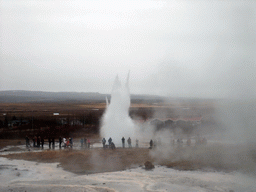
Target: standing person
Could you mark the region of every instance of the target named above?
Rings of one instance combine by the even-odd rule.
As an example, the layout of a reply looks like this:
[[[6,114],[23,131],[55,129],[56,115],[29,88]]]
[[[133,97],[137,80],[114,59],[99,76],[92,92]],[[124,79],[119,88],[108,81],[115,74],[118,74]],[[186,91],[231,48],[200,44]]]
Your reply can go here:
[[[25,138],[26,142],[26,146],[28,149],[29,145],[29,139],[27,135],[26,136]]]
[[[49,145],[49,149],[51,149],[51,138],[49,136],[48,141]]]
[[[83,148],[84,139],[82,137],[80,141],[81,145],[81,148]]]
[[[71,148],[71,138],[69,136],[68,143]]]
[[[33,147],[37,146],[35,145],[36,141],[36,136],[34,136],[33,139]]]
[[[138,147],[139,143],[138,145],[139,141],[140,140],[136,139],[136,148],[138,148]]]
[[[52,138],[52,146],[54,150],[55,147],[55,138]]]
[[[40,145],[41,139],[39,135],[37,138],[37,147],[39,147],[40,149]]]
[[[86,149],[87,147],[87,140],[88,139],[84,138],[84,143]]]
[[[70,144],[70,139],[67,139],[66,146],[68,147]]]
[[[105,148],[106,139],[104,137],[102,140],[103,148]]]
[[[89,149],[90,147],[90,139],[87,140],[88,146]]]
[[[112,142],[112,138],[110,137],[108,141],[109,145],[110,148]]]
[[[125,138],[123,136],[121,140],[122,140],[122,147],[125,148]]]
[[[131,142],[131,138],[129,137],[127,141],[128,143],[129,148],[131,148],[132,147]]]
[[[44,147],[44,137],[41,138],[41,144],[43,150]]]
[[[33,144],[33,147],[35,147],[35,138],[33,136],[32,140]]]
[[[70,145],[72,149],[73,146],[73,138],[70,138]]]
[[[61,149],[62,139],[60,135],[59,138],[59,149]]]
[[[37,147],[37,136],[34,137],[35,141],[35,146],[33,147]]]
[[[153,140],[151,139],[149,143],[150,145],[150,149],[154,148],[153,147]]]

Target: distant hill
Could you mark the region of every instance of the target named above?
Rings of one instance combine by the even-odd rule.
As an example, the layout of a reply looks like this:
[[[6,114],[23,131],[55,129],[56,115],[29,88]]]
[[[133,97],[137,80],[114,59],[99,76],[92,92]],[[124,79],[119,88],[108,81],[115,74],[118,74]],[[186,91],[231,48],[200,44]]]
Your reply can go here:
[[[103,94],[95,92],[51,92],[35,91],[13,90],[9,91],[0,91],[0,103],[13,103],[34,102],[74,102],[93,101],[97,102],[104,101],[105,103],[105,99],[107,96],[110,100],[110,94]],[[159,96],[147,95],[131,95],[131,99],[141,101],[145,100],[150,101],[158,101],[163,99],[163,98]]]

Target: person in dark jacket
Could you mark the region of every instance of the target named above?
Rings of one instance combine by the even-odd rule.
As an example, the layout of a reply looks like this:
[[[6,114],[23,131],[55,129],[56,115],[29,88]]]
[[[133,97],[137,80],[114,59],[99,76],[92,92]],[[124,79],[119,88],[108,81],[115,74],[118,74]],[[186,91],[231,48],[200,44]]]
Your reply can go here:
[[[44,138],[42,136],[41,141],[42,150],[44,147]]]
[[[154,148],[153,147],[153,140],[151,138],[149,145],[150,143],[150,149]]]
[[[33,139],[33,147],[35,147],[36,140],[36,136],[34,136]]]
[[[111,136],[108,141],[109,145],[110,146],[111,146],[112,140]]]
[[[37,147],[41,148],[40,147],[40,144],[41,140],[40,136],[37,136]]]
[[[27,135],[26,136],[25,138],[26,142],[26,147],[29,147],[29,139]]]
[[[55,147],[55,138],[52,138],[52,146],[54,150]]]
[[[123,136],[121,140],[122,140],[122,147],[125,148],[125,138]]]
[[[50,150],[51,148],[51,138],[48,138],[49,148]]]
[[[70,140],[70,146],[72,149],[73,145],[73,138],[68,139]]]
[[[131,138],[129,137],[127,141],[128,143],[129,148],[131,148],[132,147],[131,142]]]

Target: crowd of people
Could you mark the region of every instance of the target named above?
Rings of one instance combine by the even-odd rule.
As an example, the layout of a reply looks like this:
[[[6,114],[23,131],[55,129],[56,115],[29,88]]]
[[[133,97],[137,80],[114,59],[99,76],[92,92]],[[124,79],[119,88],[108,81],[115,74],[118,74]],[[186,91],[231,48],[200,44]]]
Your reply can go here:
[[[30,140],[28,136],[27,135],[25,139],[26,141],[26,146],[27,148],[31,147],[44,148],[45,141],[44,137],[36,136],[35,135],[32,139],[32,145],[30,144]],[[62,147],[66,148],[70,147],[71,149],[73,146],[73,139],[71,138],[63,138],[60,136],[57,143],[57,144],[61,150]],[[108,148],[115,149],[116,147],[111,137],[107,141],[104,137],[102,140],[103,148]],[[91,146],[91,142],[89,138],[81,138],[80,140],[81,148],[90,148]],[[161,146],[161,139],[156,140],[154,141],[151,139],[149,143],[149,149],[156,148],[156,146]],[[195,145],[206,144],[207,144],[207,140],[205,137],[201,137],[197,136],[195,139]],[[55,149],[56,142],[54,137],[49,137],[48,139],[49,149]],[[183,139],[179,138],[180,139],[174,140],[174,139],[171,141],[172,145],[178,144],[176,145],[181,146],[183,146]],[[129,136],[127,140],[128,148],[132,148],[132,141],[130,137]],[[122,144],[122,148],[126,148],[125,141],[126,140],[123,136],[121,139]],[[191,145],[191,140],[189,137],[186,142],[186,145],[189,146]],[[137,138],[135,141],[135,147],[138,148],[139,146],[139,141]]]
[[[29,148],[33,146],[33,147],[42,148],[43,150],[45,142],[45,141],[44,137],[36,136],[35,135],[32,139],[32,145],[30,144],[30,140],[28,136],[25,137],[26,143],[26,147]],[[58,140],[59,148],[61,149],[63,146],[64,148],[68,147],[72,148],[73,146],[73,139],[71,138],[65,139],[67,138],[63,138],[60,136]],[[49,149],[55,149],[56,142],[54,137],[48,137],[48,141]]]
[[[114,149],[115,147],[115,145],[111,137],[108,140],[108,145],[106,144],[107,142],[105,138],[102,139],[103,148],[109,148]],[[159,139],[154,141],[151,139],[149,143],[149,147],[150,149],[155,148],[162,145],[161,143],[161,139],[159,137]],[[207,139],[205,137],[201,138],[202,137],[198,137],[194,140],[196,141],[195,143],[196,145],[203,144],[207,144]],[[177,144],[178,146],[182,146],[183,144],[183,139],[179,138],[176,142],[173,138],[172,143],[173,145]],[[132,148],[132,141],[130,137],[127,140],[128,148]],[[125,148],[125,139],[123,136],[121,139],[122,144],[122,148]],[[190,146],[191,144],[192,143],[190,138],[188,138],[185,145]],[[139,146],[139,141],[140,140],[136,139],[136,143],[135,147],[138,148]]]

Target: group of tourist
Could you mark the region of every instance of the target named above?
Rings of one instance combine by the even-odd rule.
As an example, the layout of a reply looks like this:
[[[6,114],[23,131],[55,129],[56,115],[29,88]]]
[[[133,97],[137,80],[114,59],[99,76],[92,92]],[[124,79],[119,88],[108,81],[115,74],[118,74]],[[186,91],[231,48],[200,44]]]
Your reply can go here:
[[[42,147],[43,149],[44,145],[44,138],[39,136],[34,136],[32,139],[32,145],[34,147],[38,147],[38,148]],[[28,147],[26,148],[31,147],[30,143],[29,138],[27,135],[25,138],[26,142],[26,147]]]
[[[108,140],[108,145],[106,145],[106,140],[104,137],[102,140],[103,147],[104,149],[107,148],[115,149],[116,148],[114,142],[113,143],[111,136]]]
[[[90,139],[85,138],[81,138],[80,142],[81,144],[81,148],[90,148],[91,144],[91,143]]]
[[[108,145],[106,145],[106,140],[104,137],[102,140],[103,148],[110,148],[114,149],[115,147],[115,145],[111,137],[108,139]],[[131,148],[132,148],[132,141],[130,137],[127,139],[128,147]],[[122,143],[122,147],[125,148],[125,139],[123,136],[121,139]],[[136,146],[138,149],[139,145],[139,141],[140,140],[136,139]]]
[[[61,147],[62,141],[64,145],[63,146],[64,148],[68,147],[72,148],[73,146],[73,138],[67,138],[69,139],[63,138],[62,140],[60,136],[59,139],[59,145],[61,149]]]
[[[127,140],[128,146],[130,148],[132,148],[132,142],[130,136]],[[125,139],[123,136],[121,140],[122,142],[122,147],[125,148]],[[140,147],[139,146],[139,141],[140,140],[136,139],[136,148]]]
[[[33,147],[36,147],[40,148],[40,146],[43,150],[44,146],[45,140],[44,142],[44,137],[36,136],[35,135],[32,139]],[[61,135],[59,138],[59,146],[60,150],[62,147],[62,143],[64,144],[63,146],[64,148],[69,147],[71,147],[72,149],[73,143],[73,139],[71,138],[68,139],[64,138],[62,139]],[[48,139],[49,149],[54,149],[55,147],[55,138],[53,137],[49,137]],[[30,143],[29,138],[27,135],[25,138],[26,142],[26,146],[27,148],[31,147]]]
[[[62,138],[60,135],[59,140],[59,148],[61,149],[63,145],[64,148],[68,147],[72,148],[73,146],[73,139],[71,138],[65,139],[67,138]],[[35,135],[32,139],[32,143],[33,147],[42,148],[43,150],[45,141],[44,142],[44,137],[36,136]],[[103,149],[108,148],[115,149],[116,147],[111,137],[108,140],[108,144],[106,144],[107,142],[105,138],[102,139]],[[81,144],[81,148],[89,148],[91,147],[91,143],[90,139],[86,138],[81,138],[80,142]],[[195,140],[195,144],[198,145],[203,144],[207,144],[207,140],[205,137],[201,137],[197,136]],[[158,141],[154,141],[151,139],[149,143],[150,149],[154,148],[161,145],[161,140],[159,139]],[[55,139],[54,137],[48,138],[49,149],[54,149],[55,147]],[[176,142],[179,147],[183,145],[183,140],[179,138],[179,139],[176,140],[178,141],[172,140],[172,144],[175,145]],[[25,139],[26,141],[26,146],[27,148],[31,147],[28,136],[27,135]],[[130,137],[127,139],[128,147],[132,149],[132,141]],[[125,148],[125,139],[123,136],[121,139],[122,144],[122,148]],[[189,146],[191,145],[191,140],[189,137],[186,142],[186,145]],[[136,148],[140,147],[139,146],[139,141],[140,140],[136,139]]]

